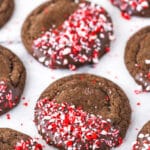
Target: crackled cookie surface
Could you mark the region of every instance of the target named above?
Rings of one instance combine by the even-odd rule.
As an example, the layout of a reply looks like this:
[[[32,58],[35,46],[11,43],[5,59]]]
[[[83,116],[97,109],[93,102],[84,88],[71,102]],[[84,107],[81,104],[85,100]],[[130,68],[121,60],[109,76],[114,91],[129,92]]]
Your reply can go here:
[[[121,144],[124,137],[128,128],[130,121],[131,110],[128,99],[122,90],[116,85],[110,81],[101,77],[96,76],[87,74],[77,74],[60,79],[50,85],[41,95],[36,105],[35,110],[35,123],[39,132],[46,141],[47,143],[56,147],[65,149],[92,150],[108,150]]]
[[[23,26],[22,31],[22,39],[25,46],[30,53],[41,63],[48,67],[53,68],[69,68],[70,70],[74,70],[78,67],[82,65],[87,64],[98,63],[98,59],[110,50],[110,41],[114,38],[113,33],[113,27],[111,19],[106,10],[98,5],[81,0],[75,1],[77,0],[53,0],[40,6],[31,13],[26,20]]]
[[[32,138],[25,134],[12,129],[6,128],[0,128],[0,149],[3,150],[42,150],[42,145],[36,142],[36,140],[32,139]]]
[[[2,27],[10,18],[13,12],[14,8],[14,0],[0,0],[0,27]]]
[[[16,55],[14,54],[9,50],[8,49],[1,46],[0,47],[0,115],[4,114],[5,113],[16,106],[19,102],[20,101],[20,97],[23,91],[25,82],[25,78],[26,72],[25,74],[25,69],[22,63]]]
[[[150,121],[146,123],[143,127],[139,133],[137,137],[137,140],[134,142],[132,150],[149,150],[150,148]]]
[[[135,81],[139,84],[139,89],[145,91],[150,91],[150,26],[149,26],[142,29],[136,33],[128,40],[125,51],[125,62],[128,69],[130,73],[133,77]]]
[[[149,17],[150,17],[150,0],[110,0],[112,3],[114,5],[120,9],[121,11],[122,16],[126,18],[126,19],[130,19],[131,16]]]

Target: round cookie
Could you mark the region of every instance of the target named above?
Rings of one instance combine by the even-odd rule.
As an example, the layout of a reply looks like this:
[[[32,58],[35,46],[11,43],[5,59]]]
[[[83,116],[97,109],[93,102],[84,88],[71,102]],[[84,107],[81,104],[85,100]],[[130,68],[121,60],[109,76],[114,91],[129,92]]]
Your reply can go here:
[[[128,40],[125,50],[125,61],[127,68],[128,69],[130,73],[138,84],[140,85],[140,89],[146,91],[150,91],[150,49],[150,26],[149,26],[142,29],[136,33]]]
[[[42,145],[36,142],[37,141],[33,139],[27,135],[18,131],[12,129],[6,128],[0,128],[0,149],[3,150],[42,150]]]
[[[126,19],[130,19],[131,16],[149,17],[150,17],[150,0],[110,0],[112,4],[119,8],[121,10],[122,16],[126,18]]]
[[[9,20],[12,15],[14,8],[14,0],[0,0],[0,27],[1,27]]]
[[[134,142],[132,150],[149,150],[150,148],[150,121],[148,121],[140,131],[137,137],[137,141],[135,142]]]
[[[10,51],[8,49],[1,46],[0,47],[0,116],[16,106],[19,103],[21,95],[23,91],[25,82],[25,78],[26,74],[25,69],[22,63],[17,56]]]
[[[108,80],[104,78],[93,75],[87,74],[77,74],[62,78],[56,81],[49,86],[41,95],[36,105],[35,110],[35,123],[37,126],[39,132],[48,144],[52,145],[61,149],[70,149],[99,150],[108,150],[121,144],[124,137],[128,128],[130,121],[131,110],[128,99],[122,90],[115,84]]]
[[[53,68],[69,68],[70,70],[74,70],[78,67],[82,65],[87,64],[97,63],[99,58],[109,51],[110,42],[113,38],[113,27],[111,19],[106,10],[98,5],[82,0],[53,0],[45,3],[40,6],[33,11],[27,18],[24,23],[22,30],[22,39],[25,46],[29,53],[35,57],[39,62],[48,67]]]

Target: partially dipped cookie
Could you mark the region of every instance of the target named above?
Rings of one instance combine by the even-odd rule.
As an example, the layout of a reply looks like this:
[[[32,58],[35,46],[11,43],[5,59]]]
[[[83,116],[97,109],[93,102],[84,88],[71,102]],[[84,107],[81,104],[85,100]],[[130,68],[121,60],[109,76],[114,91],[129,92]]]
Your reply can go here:
[[[0,0],[0,27],[1,27],[9,20],[12,15],[14,8],[14,0]]]
[[[149,150],[150,148],[150,121],[148,121],[143,127],[140,131],[137,137],[137,140],[134,142],[132,150]]]
[[[149,17],[150,17],[150,0],[110,0],[112,4],[119,8],[121,11],[122,16],[126,18],[126,19],[130,19],[131,16]]]
[[[26,77],[25,69],[22,63],[18,57],[9,50],[8,49],[1,46],[0,47],[0,115],[1,115],[7,112],[11,109],[13,108],[19,103],[21,95],[23,91],[25,82],[25,75]]]
[[[113,27],[111,19],[105,9],[98,5],[93,3],[82,0],[54,0],[47,2],[37,8],[29,15],[24,23],[22,30],[22,39],[25,46],[31,55],[33,55],[39,62],[48,67],[53,68],[69,68],[70,70],[74,70],[78,67],[87,64],[97,63],[99,58],[109,51],[110,47],[110,42],[113,38]]]
[[[116,85],[110,81],[104,78],[88,74],[75,74],[77,75],[68,76],[58,80],[51,84],[41,95],[36,105],[35,110],[35,123],[39,132],[48,144],[52,145],[60,149],[89,150],[108,150],[121,144],[123,138],[124,138],[130,122],[131,111],[128,99],[122,90]]]
[[[43,149],[41,144],[40,144],[34,139],[33,139],[29,136],[25,134],[15,130],[7,128],[0,128],[0,149],[3,150],[41,150]]]
[[[139,84],[139,88],[140,90],[149,92],[150,90],[150,26],[149,26],[140,30],[136,33],[128,40],[125,50],[125,62],[128,70],[133,77],[135,81]]]

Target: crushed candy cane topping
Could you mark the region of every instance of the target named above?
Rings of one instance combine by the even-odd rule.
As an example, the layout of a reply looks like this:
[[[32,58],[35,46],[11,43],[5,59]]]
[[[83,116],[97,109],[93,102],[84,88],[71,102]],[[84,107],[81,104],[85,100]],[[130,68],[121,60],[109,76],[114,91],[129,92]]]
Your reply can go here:
[[[133,147],[132,150],[150,150],[150,134],[142,134],[142,133],[138,135],[138,141],[137,141],[133,143]]]
[[[18,100],[18,98],[14,96],[15,92],[14,89],[10,88],[8,84],[4,81],[0,81],[0,112],[4,111],[2,110],[4,109],[11,108],[15,106]]]
[[[137,74],[136,75],[135,77],[138,82],[142,83],[143,87],[142,86],[141,89],[142,91],[144,87],[144,90],[147,91],[145,92],[150,91],[150,67],[147,72],[148,73],[143,73],[141,72]],[[145,63],[147,66],[150,65],[150,60],[145,60]],[[135,67],[138,67],[138,65],[135,65]]]
[[[81,64],[90,63],[96,63],[98,62],[98,58],[109,49],[109,41],[114,39],[113,32],[113,26],[110,18],[104,9],[104,8],[92,3],[80,3],[77,10],[71,15],[69,17],[61,26],[55,29],[53,28],[46,32],[40,37],[34,40],[33,45],[34,54],[33,55],[37,58],[39,62],[43,63],[43,64],[52,68],[56,68],[59,66],[67,67],[71,70],[75,70],[77,66],[77,65]]]
[[[76,107],[65,102],[60,104],[55,101],[56,100],[50,101],[49,99],[45,98],[38,101],[36,106],[35,113],[35,122],[37,126],[39,131],[43,136],[47,143],[56,145],[59,147],[63,147],[68,150],[95,150],[95,149],[103,147],[104,145],[110,147],[114,147],[120,145],[122,142],[122,138],[120,137],[120,133],[119,129],[116,128],[111,125],[111,121],[110,119],[104,120],[101,116],[87,113],[88,112],[83,111],[81,107]]]
[[[32,139],[28,140],[24,141],[26,140],[22,140],[16,144],[15,149],[16,150],[42,150],[42,145],[36,142],[36,140]]]
[[[130,19],[130,15],[132,15],[137,12],[141,12],[145,9],[149,8],[149,1],[147,0],[110,0],[114,5],[120,8],[122,12],[122,16],[126,18],[126,19]]]

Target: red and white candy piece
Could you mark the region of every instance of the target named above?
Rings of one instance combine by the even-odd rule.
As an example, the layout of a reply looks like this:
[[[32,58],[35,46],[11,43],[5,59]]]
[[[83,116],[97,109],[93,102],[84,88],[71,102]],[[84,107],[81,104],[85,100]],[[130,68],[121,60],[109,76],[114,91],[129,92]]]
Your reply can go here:
[[[143,84],[145,91],[147,91],[145,92],[150,91],[150,67],[148,71],[148,72],[144,74],[144,73],[141,72],[137,74],[136,75],[135,77],[137,81],[140,81],[138,82],[142,83],[142,86]],[[146,59],[145,62],[146,65],[150,65],[150,60],[148,59]],[[143,90],[143,88],[141,85],[140,87],[141,89],[139,90]],[[139,67],[139,65],[135,65],[135,67]]]
[[[142,134],[142,133],[138,135],[138,141],[137,141],[133,143],[133,147],[132,150],[150,150],[150,134]]]
[[[109,42],[107,42],[108,44],[106,48],[106,39],[108,40],[112,40],[113,38],[113,29],[111,20],[105,10],[101,7],[95,4],[91,3],[81,3],[78,8],[59,28],[55,29],[51,29],[43,34],[42,35],[42,36],[36,39],[33,44],[34,54],[33,54],[38,60],[40,62],[49,67],[54,68],[60,66],[68,67],[71,71],[76,69],[76,64],[95,63],[97,63],[99,57],[102,50],[104,51],[108,49],[109,49]]]
[[[39,131],[44,137],[47,143],[57,145],[58,147],[62,147],[68,150],[94,150],[98,148],[102,148],[104,146],[110,147],[114,147],[122,143],[122,139],[120,136],[120,131],[116,128],[111,125],[111,121],[110,119],[104,120],[101,116],[87,113],[88,112],[83,111],[81,107],[76,108],[74,105],[69,105],[68,103],[64,103],[58,104],[55,100],[51,101],[45,98],[38,101],[36,106],[35,113],[36,120],[35,121]]]
[[[18,98],[14,96],[14,92],[12,88],[9,87],[8,83],[7,83],[4,81],[0,81],[0,112],[4,111],[2,110],[4,109],[11,108],[15,106],[16,105],[16,101]]]
[[[27,140],[25,141],[26,140],[22,140],[16,144],[15,149],[16,150],[42,150],[43,149],[41,144],[37,143],[36,140],[32,139]]]
[[[149,1],[147,0],[110,0],[115,6],[119,7],[122,12],[122,16],[127,19],[130,19],[130,16],[134,14],[136,12],[141,12],[145,9],[149,8]]]

